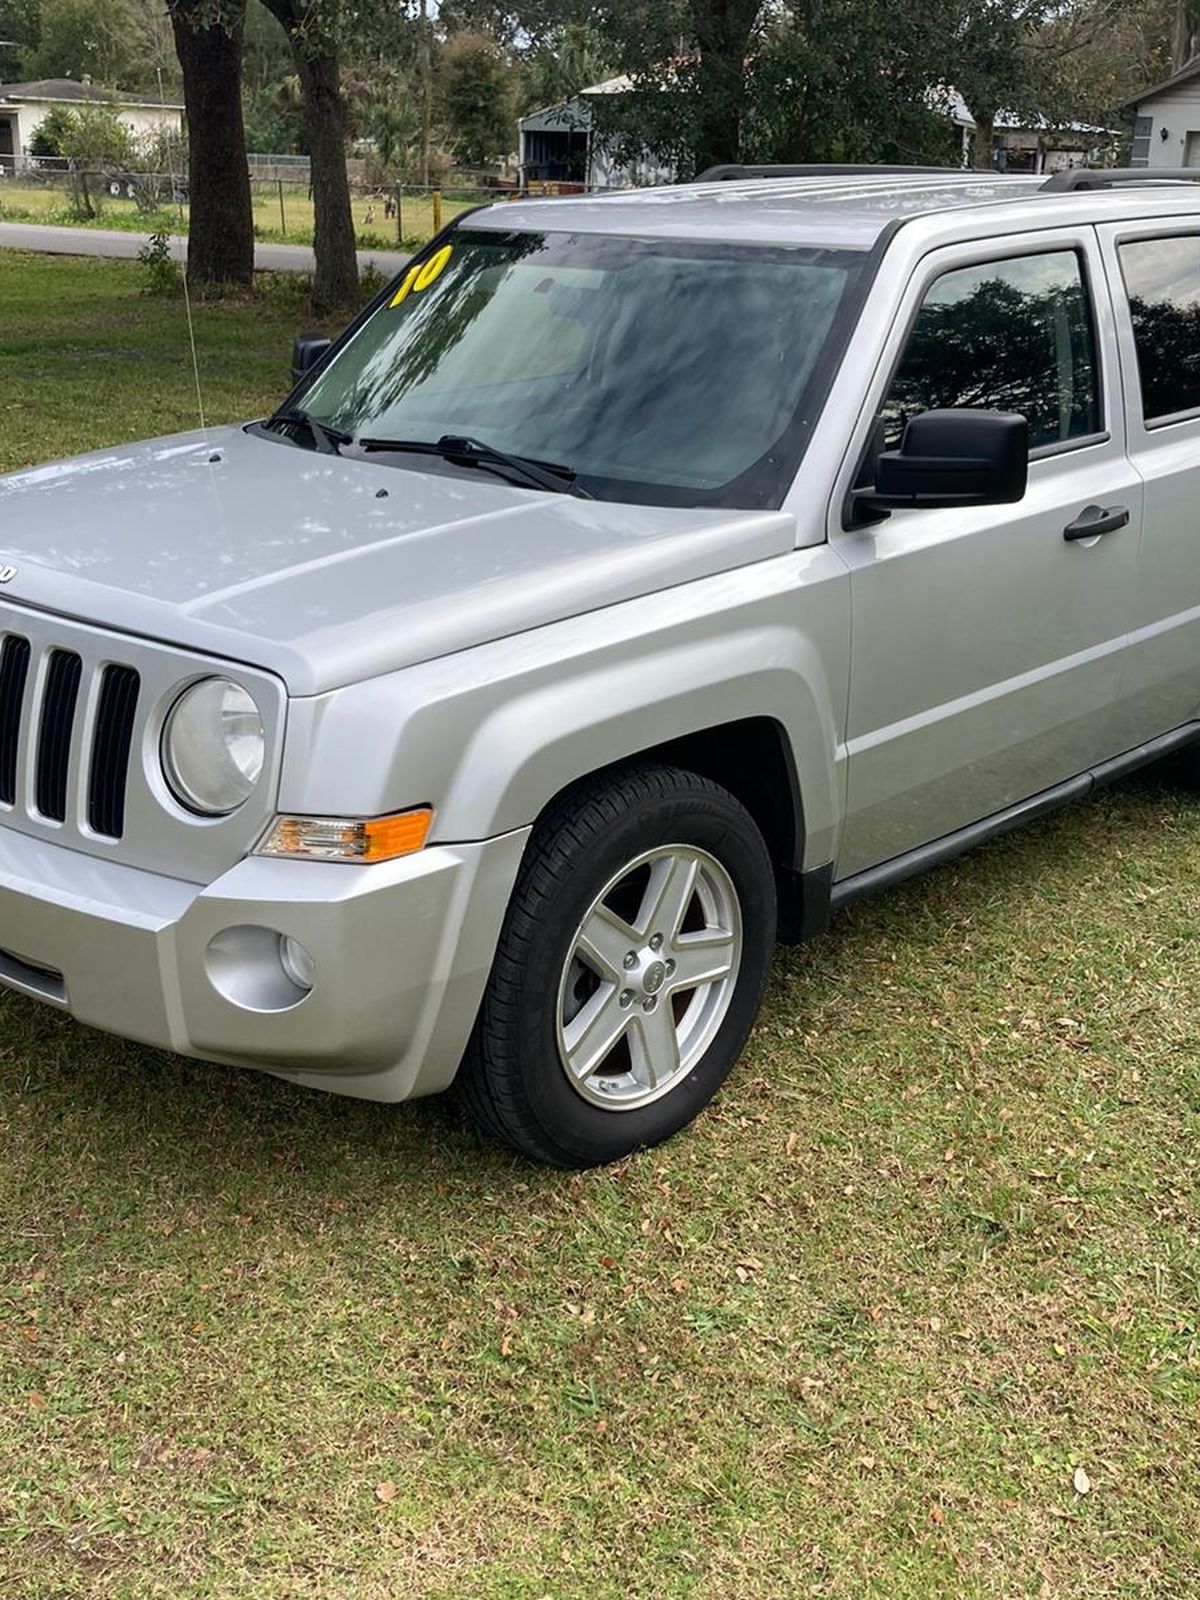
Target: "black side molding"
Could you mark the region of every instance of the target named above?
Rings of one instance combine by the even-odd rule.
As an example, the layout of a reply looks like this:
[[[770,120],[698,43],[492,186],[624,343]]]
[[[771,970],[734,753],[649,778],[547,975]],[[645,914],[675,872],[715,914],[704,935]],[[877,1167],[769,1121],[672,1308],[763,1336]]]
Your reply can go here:
[[[798,937],[805,940],[826,929],[832,912],[902,880],[943,863],[999,835],[1090,795],[1093,791],[1200,740],[1200,720],[1176,728],[1076,776],[976,822],[834,883],[832,863],[800,875]],[[781,906],[781,939],[787,937],[782,928],[786,925]]]

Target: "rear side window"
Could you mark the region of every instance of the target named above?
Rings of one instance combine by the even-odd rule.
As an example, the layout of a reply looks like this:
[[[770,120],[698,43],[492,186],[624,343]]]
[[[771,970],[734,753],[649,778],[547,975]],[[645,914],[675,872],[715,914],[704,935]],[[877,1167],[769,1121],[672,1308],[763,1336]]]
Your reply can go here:
[[[1089,295],[1081,261],[1076,251],[1064,250],[979,264],[946,272],[934,282],[923,301],[884,407],[885,438],[890,448],[898,445],[907,418],[930,408],[968,407],[1019,412],[1028,419],[1031,449],[1097,434],[1101,427],[1098,368]]]
[[[1119,257],[1129,301],[1138,365],[1144,420],[1149,423],[1200,410],[1200,235],[1132,241],[1119,247]]]

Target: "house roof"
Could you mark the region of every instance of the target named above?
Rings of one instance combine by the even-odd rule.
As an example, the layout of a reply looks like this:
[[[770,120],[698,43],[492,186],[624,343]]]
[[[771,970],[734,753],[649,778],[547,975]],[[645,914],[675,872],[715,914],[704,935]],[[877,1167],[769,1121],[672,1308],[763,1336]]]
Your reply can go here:
[[[183,106],[153,97],[117,90],[109,90],[96,85],[65,78],[55,78],[18,83],[0,84],[0,102],[74,103],[103,102],[126,106],[140,106],[172,110],[182,110]]]
[[[1200,55],[1193,58],[1168,78],[1139,92],[1120,103],[1118,110],[1132,110],[1145,101],[1188,81],[1200,74]]]

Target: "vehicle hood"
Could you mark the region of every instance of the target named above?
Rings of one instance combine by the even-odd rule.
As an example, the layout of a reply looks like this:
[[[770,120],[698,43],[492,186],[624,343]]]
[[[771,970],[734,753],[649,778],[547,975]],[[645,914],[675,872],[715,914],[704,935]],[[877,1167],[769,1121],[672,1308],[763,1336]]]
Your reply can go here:
[[[0,477],[0,568],[17,568],[0,595],[11,601],[276,670],[294,695],[313,694],[791,550],[796,522],[788,513],[679,509],[599,502],[516,487],[476,469],[422,470],[318,454],[232,426],[106,450]]]

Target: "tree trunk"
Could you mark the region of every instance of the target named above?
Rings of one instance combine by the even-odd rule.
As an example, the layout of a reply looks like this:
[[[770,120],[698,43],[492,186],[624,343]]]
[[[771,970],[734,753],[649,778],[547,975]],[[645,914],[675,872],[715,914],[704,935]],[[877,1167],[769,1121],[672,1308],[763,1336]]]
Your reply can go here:
[[[189,205],[190,217],[187,274],[191,284],[250,284],[254,266],[253,218],[241,99],[241,58],[246,0],[236,0],[223,6],[224,23],[205,27],[198,24],[204,9],[193,0],[174,0],[170,8],[176,47],[182,71],[189,142]]]
[[[331,34],[320,29],[321,14],[313,0],[263,0],[288,37],[301,83],[305,127],[311,165],[311,185],[314,208],[314,242],[315,268],[313,299],[317,309],[334,311],[357,308],[359,297],[358,265],[345,152],[345,108],[340,85],[339,63]]]
[[[993,171],[995,166],[993,158],[994,126],[994,116],[985,116],[975,113],[976,126],[972,136],[971,153],[971,164],[974,169]]]
[[[713,165],[736,162],[740,154],[740,128],[745,96],[745,56],[762,0],[693,0],[692,6],[695,41],[699,56],[697,75],[698,121],[694,150],[695,169],[698,173]]]
[[[307,59],[297,51],[297,61],[304,97],[304,116],[311,163],[311,175],[314,209],[314,239],[315,269],[313,298],[316,308],[333,311],[357,308],[360,294],[356,243],[345,152],[345,116],[337,57],[326,55]]]

